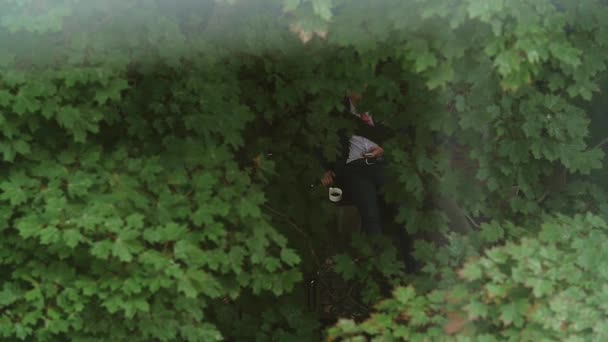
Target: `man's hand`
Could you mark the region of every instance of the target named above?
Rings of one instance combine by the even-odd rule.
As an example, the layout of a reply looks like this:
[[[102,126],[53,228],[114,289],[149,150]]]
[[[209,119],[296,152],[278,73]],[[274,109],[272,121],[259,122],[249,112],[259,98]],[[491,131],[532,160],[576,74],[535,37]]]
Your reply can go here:
[[[321,180],[322,185],[326,187],[333,185],[334,181],[335,175],[334,171],[330,171],[332,170],[325,172]]]
[[[384,155],[384,151],[382,147],[378,146],[374,146],[376,147],[371,148],[369,152],[372,154],[366,157],[368,158],[376,158],[381,157]]]

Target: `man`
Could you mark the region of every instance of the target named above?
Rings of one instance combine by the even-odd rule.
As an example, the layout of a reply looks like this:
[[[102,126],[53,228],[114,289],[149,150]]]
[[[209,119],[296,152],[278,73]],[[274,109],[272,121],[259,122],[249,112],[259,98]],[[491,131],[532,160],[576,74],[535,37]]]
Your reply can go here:
[[[360,97],[356,94],[349,94],[345,99],[345,111],[350,114],[356,122],[356,126],[351,136],[341,131],[342,151],[335,163],[331,164],[322,159],[324,166],[326,170],[321,180],[322,184],[327,187],[335,184],[338,179],[344,192],[352,201],[357,208],[360,214],[363,232],[370,234],[382,234],[382,209],[385,209],[381,194],[382,189],[385,183],[385,169],[384,150],[381,145],[387,137],[389,131],[377,123],[373,119],[368,113],[357,113],[356,105]]]

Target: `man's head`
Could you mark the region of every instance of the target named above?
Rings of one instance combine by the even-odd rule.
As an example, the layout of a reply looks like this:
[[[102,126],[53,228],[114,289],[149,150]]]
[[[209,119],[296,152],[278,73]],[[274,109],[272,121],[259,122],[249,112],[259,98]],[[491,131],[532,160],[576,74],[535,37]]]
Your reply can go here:
[[[355,104],[360,101],[362,97],[362,93],[358,91],[355,91],[347,90],[347,97]],[[368,85],[366,82],[363,86],[363,91],[365,91],[367,89]]]
[[[362,96],[360,93],[356,92],[348,91],[347,93],[347,97],[350,99],[353,104],[355,104],[360,100]]]

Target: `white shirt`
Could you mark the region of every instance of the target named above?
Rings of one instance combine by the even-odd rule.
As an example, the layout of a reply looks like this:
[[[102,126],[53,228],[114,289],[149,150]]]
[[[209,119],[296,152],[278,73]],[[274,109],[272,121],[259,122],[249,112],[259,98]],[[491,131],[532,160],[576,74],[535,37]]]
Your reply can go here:
[[[370,152],[372,148],[379,146],[372,141],[362,136],[357,135],[353,135],[350,140],[349,154],[346,162],[347,164],[353,161],[364,158],[363,154]],[[361,115],[355,111],[356,109],[351,100],[349,100],[350,106],[350,113],[358,117]]]

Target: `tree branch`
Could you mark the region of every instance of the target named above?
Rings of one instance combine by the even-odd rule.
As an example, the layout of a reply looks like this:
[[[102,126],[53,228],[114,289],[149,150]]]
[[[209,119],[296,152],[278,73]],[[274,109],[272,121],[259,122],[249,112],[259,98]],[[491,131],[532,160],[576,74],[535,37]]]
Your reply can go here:
[[[282,213],[266,204],[261,205],[272,213],[285,221],[294,229],[306,238],[307,243],[312,256],[314,257],[317,267],[320,267],[320,262],[318,257],[310,241],[310,236],[304,231],[294,222],[292,221],[290,217]]]
[[[480,224],[475,221],[469,214],[463,212],[463,215],[469,220],[471,224],[475,226],[476,228],[480,228]]]
[[[593,149],[599,148],[606,144],[607,142],[608,144],[608,137],[606,137],[597,144],[595,145]]]

